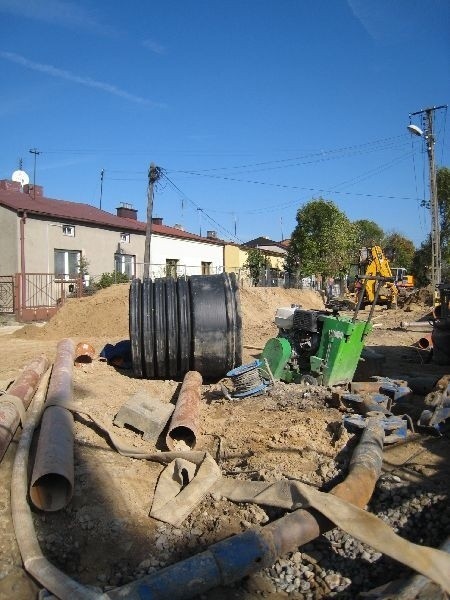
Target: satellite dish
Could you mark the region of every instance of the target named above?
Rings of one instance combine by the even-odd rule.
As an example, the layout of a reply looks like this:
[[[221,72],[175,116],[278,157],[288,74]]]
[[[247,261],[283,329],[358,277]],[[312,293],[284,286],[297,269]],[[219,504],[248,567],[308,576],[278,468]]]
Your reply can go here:
[[[25,171],[21,170],[17,170],[13,172],[12,177],[12,181],[18,182],[20,183],[22,187],[30,182],[29,181],[29,177],[27,173]]]
[[[418,136],[423,136],[423,132],[418,126],[411,124],[407,126],[407,128],[410,132],[411,133]]]

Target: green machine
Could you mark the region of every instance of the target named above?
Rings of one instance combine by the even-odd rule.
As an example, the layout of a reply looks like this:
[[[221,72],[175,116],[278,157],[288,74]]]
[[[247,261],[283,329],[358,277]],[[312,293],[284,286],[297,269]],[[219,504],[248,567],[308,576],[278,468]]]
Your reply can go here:
[[[356,370],[364,345],[365,339],[372,329],[370,321],[356,321],[356,312],[353,318],[339,315],[336,311],[306,310],[296,306],[288,308],[279,308],[274,319],[279,329],[278,337],[268,340],[260,357],[267,362],[274,378],[287,382],[331,385],[345,384],[351,381]]]

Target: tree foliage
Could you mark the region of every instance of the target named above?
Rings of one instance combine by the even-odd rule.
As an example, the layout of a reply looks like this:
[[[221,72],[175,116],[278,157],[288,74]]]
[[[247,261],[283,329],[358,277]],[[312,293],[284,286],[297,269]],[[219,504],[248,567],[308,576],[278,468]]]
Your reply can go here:
[[[261,250],[257,248],[250,248],[247,252],[247,258],[244,267],[248,269],[251,277],[255,286],[258,284],[261,270],[266,268],[267,264],[267,259]]]
[[[370,220],[362,219],[354,222],[353,224],[355,228],[356,242],[356,249],[358,252],[360,248],[367,247],[371,247],[375,245],[381,245],[385,235],[383,229],[375,222]]]
[[[439,210],[440,224],[441,255],[442,259],[442,279],[448,281],[450,277],[449,267],[450,263],[450,168],[446,167],[439,167],[436,172],[437,194]],[[430,278],[431,258],[432,254],[431,247],[431,236],[429,235],[416,252],[413,262],[413,272],[418,282],[422,282],[422,286],[430,282]],[[423,201],[425,207],[430,208],[430,201]]]
[[[383,243],[383,248],[391,248],[393,251],[393,259],[389,261],[392,267],[403,267],[409,270],[411,269],[415,252],[415,247],[413,242],[398,232],[394,231],[385,236]]]
[[[332,201],[319,198],[310,201],[297,211],[297,225],[293,231],[286,261],[286,269],[291,273],[302,277],[320,273],[323,277],[334,276],[346,272],[351,261],[356,241],[355,228],[344,213],[340,211]]]

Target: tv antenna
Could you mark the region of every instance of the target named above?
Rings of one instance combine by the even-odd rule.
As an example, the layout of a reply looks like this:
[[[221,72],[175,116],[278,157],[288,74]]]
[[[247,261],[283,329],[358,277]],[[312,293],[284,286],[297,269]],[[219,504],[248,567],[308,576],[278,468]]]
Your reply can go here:
[[[39,156],[41,152],[39,151],[35,148],[29,150],[30,153],[34,154],[34,162],[33,181],[33,198],[35,201],[36,194],[35,190],[36,178],[36,159],[38,154]]]

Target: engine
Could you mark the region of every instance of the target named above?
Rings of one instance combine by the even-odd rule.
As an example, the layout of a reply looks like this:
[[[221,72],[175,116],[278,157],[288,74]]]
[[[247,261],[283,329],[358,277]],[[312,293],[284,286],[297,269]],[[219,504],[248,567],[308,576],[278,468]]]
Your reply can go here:
[[[275,323],[279,330],[278,336],[288,340],[292,350],[291,361],[291,368],[300,372],[310,371],[310,357],[317,353],[320,344],[323,321],[318,318],[321,315],[329,315],[329,311],[317,310],[307,310],[294,305],[288,308],[278,308],[275,317]]]

